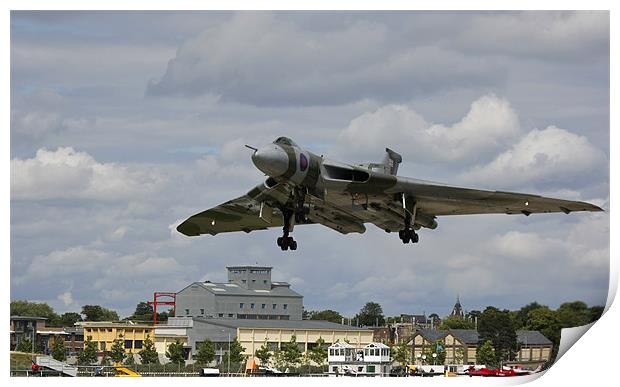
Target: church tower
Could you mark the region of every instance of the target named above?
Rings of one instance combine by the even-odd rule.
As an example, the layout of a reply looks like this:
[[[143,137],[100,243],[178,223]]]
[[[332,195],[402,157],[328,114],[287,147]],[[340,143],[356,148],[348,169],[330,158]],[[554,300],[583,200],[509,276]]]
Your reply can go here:
[[[459,317],[464,318],[464,312],[463,312],[459,297],[458,293],[457,295],[457,299],[450,316],[455,316]]]

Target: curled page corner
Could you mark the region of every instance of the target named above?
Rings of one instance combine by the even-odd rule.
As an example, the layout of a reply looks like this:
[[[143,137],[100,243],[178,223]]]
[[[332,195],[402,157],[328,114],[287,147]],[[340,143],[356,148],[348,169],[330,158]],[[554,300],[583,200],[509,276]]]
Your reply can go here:
[[[586,325],[575,327],[567,328],[563,328],[561,331],[560,343],[557,356],[554,363],[558,361],[588,330],[597,322],[593,322]]]

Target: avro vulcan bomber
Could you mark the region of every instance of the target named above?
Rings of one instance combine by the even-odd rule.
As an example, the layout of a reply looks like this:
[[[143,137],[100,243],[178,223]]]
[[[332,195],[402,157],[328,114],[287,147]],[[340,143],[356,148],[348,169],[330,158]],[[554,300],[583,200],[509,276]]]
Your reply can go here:
[[[452,215],[485,214],[520,214],[528,216],[535,213],[543,213],[583,211],[603,211],[600,207],[588,203],[550,198],[529,194],[471,189],[397,176],[398,167],[402,160],[402,156],[387,148],[383,162],[357,165],[344,164],[319,156],[300,147],[289,138],[279,137],[274,142],[259,149],[245,145],[253,150],[252,161],[258,169],[267,175],[267,180],[251,189],[247,194],[192,216],[176,227],[179,232],[188,236],[243,231],[247,233],[272,227],[282,227],[283,235],[277,238],[277,245],[283,250],[297,250],[297,243],[290,235],[295,225],[320,224],[343,234],[365,232],[367,223],[371,223],[389,233],[396,232],[403,243],[416,243],[420,240],[417,231],[423,228],[436,229],[438,217]]]

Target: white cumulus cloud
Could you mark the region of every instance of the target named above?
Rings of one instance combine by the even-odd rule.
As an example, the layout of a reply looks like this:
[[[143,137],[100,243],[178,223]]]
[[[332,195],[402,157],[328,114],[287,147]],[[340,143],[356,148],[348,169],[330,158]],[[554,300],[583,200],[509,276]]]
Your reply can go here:
[[[335,154],[342,153],[355,157],[367,157],[371,154],[377,154],[383,145],[387,145],[403,154],[407,161],[423,162],[452,162],[456,161],[469,163],[474,162],[511,143],[519,134],[519,120],[517,114],[506,99],[490,94],[481,97],[473,102],[468,113],[459,121],[452,125],[447,125],[427,122],[425,118],[407,105],[386,105],[373,112],[365,113],[354,119],[350,123],[339,135],[338,144]]]
[[[461,179],[468,183],[485,183],[489,181],[507,187],[511,187],[523,185],[533,182],[550,183],[565,182],[580,178],[588,178],[588,175],[606,170],[607,159],[604,153],[593,145],[587,138],[554,126],[550,126],[542,130],[534,129],[525,136],[511,148],[500,154],[492,161],[485,165],[480,165],[462,174]]]
[[[77,151],[70,147],[60,147],[55,150],[39,149],[34,158],[26,159],[15,158],[11,160],[11,195],[14,200],[69,199],[117,200],[130,198],[154,191],[161,187],[165,180],[157,171],[151,169],[138,167],[128,167],[113,163],[100,163],[87,153]]]

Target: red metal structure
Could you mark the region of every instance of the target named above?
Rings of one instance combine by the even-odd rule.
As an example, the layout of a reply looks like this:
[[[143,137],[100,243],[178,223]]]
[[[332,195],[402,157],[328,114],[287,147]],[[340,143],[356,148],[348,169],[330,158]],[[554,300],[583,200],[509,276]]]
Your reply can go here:
[[[168,292],[154,292],[153,301],[149,301],[146,303],[153,306],[153,311],[154,309],[153,322],[155,326],[157,323],[157,305],[169,305],[173,306],[173,316],[175,316],[176,310],[176,293]],[[168,301],[159,301],[160,298],[168,298]],[[172,301],[169,300],[172,299]]]

